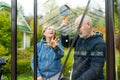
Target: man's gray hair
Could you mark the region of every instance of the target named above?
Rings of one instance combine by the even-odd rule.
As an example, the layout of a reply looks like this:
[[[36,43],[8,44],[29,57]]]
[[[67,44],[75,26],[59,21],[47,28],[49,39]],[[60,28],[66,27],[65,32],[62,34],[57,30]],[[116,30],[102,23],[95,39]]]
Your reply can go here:
[[[89,22],[92,27],[92,20],[90,16],[86,15],[85,14],[83,21],[83,23]],[[81,15],[78,17],[77,18],[75,21],[75,25],[76,23],[79,24],[80,24],[80,22],[82,18],[83,15]]]

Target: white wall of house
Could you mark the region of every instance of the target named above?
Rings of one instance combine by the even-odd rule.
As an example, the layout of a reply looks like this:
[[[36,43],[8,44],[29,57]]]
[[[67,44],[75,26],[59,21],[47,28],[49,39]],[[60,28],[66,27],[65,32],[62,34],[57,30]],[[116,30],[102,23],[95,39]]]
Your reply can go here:
[[[21,46],[17,48],[20,50],[24,50],[23,49],[31,47],[30,46],[30,36],[25,33],[27,32],[23,32],[23,38],[21,42],[20,41]],[[18,35],[18,37],[19,37],[19,36]]]
[[[26,49],[24,48],[29,48],[30,46],[30,36],[25,33],[27,32],[23,32],[23,48]]]

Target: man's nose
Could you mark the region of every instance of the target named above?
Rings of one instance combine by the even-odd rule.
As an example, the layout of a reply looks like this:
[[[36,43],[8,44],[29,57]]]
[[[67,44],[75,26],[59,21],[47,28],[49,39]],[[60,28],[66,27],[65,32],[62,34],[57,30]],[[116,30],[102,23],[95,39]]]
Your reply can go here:
[[[54,32],[56,32],[52,29],[49,31]]]

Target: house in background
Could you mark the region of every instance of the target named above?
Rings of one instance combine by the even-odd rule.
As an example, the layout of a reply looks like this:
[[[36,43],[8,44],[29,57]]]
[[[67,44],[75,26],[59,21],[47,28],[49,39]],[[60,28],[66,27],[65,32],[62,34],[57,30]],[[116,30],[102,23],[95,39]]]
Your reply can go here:
[[[17,43],[20,43],[20,46],[18,46],[18,49],[24,49],[30,47],[30,34],[32,34],[33,33],[30,27],[25,19],[24,15],[19,7],[18,8],[17,22],[17,26],[18,32],[19,30],[22,36],[22,40],[19,42]],[[11,14],[11,6],[8,4],[4,2],[0,2],[0,10],[1,12],[3,8],[7,9]],[[17,37],[19,37],[18,35]]]

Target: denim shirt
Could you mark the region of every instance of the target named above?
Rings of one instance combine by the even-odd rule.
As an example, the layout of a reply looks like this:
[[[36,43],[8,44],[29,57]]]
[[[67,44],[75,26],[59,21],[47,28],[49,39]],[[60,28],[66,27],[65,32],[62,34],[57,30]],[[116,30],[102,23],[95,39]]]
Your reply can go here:
[[[55,49],[49,46],[43,44],[45,44],[46,43],[44,38],[39,42],[37,44],[37,58],[38,62],[37,67],[37,76],[41,76],[45,78],[49,78],[53,76],[59,72],[60,72],[62,67],[61,60],[60,60],[63,56],[64,55],[63,48],[61,44],[61,41],[58,41],[58,45],[59,44]],[[34,71],[34,60],[32,57],[31,66]]]

